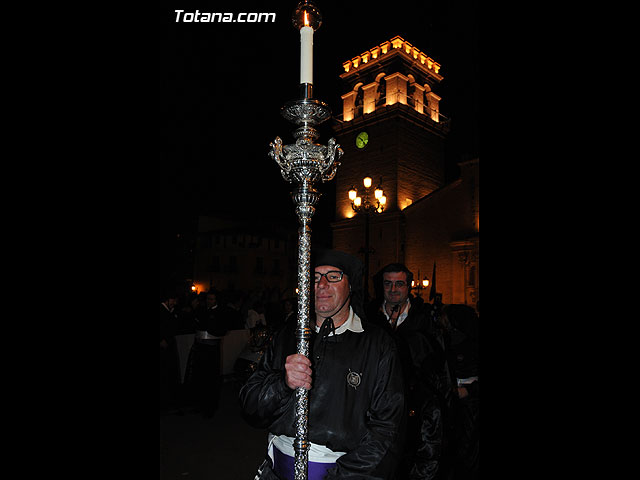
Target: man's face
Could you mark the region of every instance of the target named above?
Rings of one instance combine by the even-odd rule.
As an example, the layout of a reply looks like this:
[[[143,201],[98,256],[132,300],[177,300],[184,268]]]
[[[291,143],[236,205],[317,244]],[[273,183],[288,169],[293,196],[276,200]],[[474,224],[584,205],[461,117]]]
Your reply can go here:
[[[215,306],[217,302],[215,294],[208,294],[206,298],[207,307],[211,307]]]
[[[339,311],[342,307],[348,311],[348,302],[343,306],[349,295],[349,280],[347,275],[343,274],[342,280],[335,282],[329,282],[326,276],[322,276],[319,282],[315,283],[315,312],[323,317],[332,316]],[[342,270],[333,266],[326,265],[315,267],[315,273],[327,274],[325,273],[335,271],[339,272]]]
[[[166,303],[168,308],[171,309],[175,307],[177,303],[177,298],[168,298]]]
[[[387,272],[383,274],[383,281],[384,297],[387,302],[393,304],[401,304],[407,300],[409,292],[409,286],[407,282],[407,277],[405,272]]]

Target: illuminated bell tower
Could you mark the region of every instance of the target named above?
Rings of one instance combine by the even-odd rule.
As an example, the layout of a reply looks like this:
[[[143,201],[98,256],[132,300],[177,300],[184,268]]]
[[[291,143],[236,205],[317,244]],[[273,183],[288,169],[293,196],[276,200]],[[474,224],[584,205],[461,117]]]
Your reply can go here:
[[[441,97],[435,91],[443,77],[440,73],[441,65],[401,37],[396,36],[343,63],[343,72],[340,76],[345,87],[342,97],[343,105],[342,115],[336,118],[333,126],[335,135],[344,152],[341,168],[336,177],[336,220],[333,224],[333,247],[356,254],[362,250],[364,223],[352,209],[348,194],[352,186],[362,190],[362,178],[369,175],[376,186],[382,178],[382,185],[387,201],[384,213],[370,217],[371,275],[388,262],[404,261],[403,209],[444,185],[444,140],[449,128],[448,121],[440,112]]]

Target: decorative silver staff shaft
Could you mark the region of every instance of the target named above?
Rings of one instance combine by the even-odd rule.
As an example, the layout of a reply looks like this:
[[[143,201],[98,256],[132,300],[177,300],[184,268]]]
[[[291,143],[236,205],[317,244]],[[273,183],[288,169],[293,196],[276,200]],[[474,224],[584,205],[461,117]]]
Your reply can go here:
[[[312,142],[320,136],[314,126],[330,118],[330,109],[325,103],[309,98],[304,98],[300,100],[289,102],[284,106],[281,113],[287,119],[302,126],[293,132],[296,139],[295,145],[283,145],[279,136],[270,144],[271,148],[269,155],[279,164],[283,178],[291,183],[296,182],[298,187],[292,192],[299,224],[298,251],[298,310],[296,335],[297,352],[309,358],[309,341],[311,334],[309,317],[310,293],[311,220],[315,210],[315,205],[321,195],[313,186],[314,182],[320,181],[325,182],[334,178],[343,151],[332,137],[326,147]],[[295,422],[296,436],[294,444],[295,456],[295,480],[306,480],[309,444],[307,439],[308,401],[308,391],[299,386],[295,392],[296,403],[295,410]]]
[[[313,70],[313,34],[322,24],[322,16],[311,0],[302,0],[297,6],[292,16],[293,26],[300,31],[300,85],[302,93],[300,100],[288,102],[282,109],[281,113],[286,118],[300,127],[294,131],[295,145],[284,145],[278,136],[272,144],[269,154],[279,165],[283,178],[291,183],[296,182],[298,186],[292,193],[300,226],[298,244],[298,310],[296,336],[297,352],[309,358],[309,341],[311,334],[309,317],[310,289],[311,221],[320,194],[313,186],[314,182],[320,181],[324,182],[333,179],[343,152],[332,137],[328,142],[328,147],[313,143],[320,136],[314,127],[330,117],[330,109],[326,104],[312,98]],[[298,387],[295,392],[295,427],[296,435],[294,443],[295,459],[295,480],[307,480],[308,452],[309,447],[307,423],[308,419],[308,393],[303,387]]]

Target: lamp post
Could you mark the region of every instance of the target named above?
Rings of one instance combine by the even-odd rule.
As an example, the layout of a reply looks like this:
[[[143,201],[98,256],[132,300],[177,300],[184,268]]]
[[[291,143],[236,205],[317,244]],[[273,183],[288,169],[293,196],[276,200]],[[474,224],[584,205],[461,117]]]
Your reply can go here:
[[[418,268],[418,276],[417,274],[418,282],[412,279],[411,286],[411,287],[416,289],[417,290],[417,294],[420,298],[421,296],[421,291],[429,286],[429,280],[426,274],[422,280],[420,280],[420,271]]]
[[[358,213],[363,213],[365,218],[365,243],[364,252],[365,256],[364,265],[364,283],[365,299],[369,300],[368,278],[369,280],[369,256],[371,252],[369,238],[369,233],[370,215],[383,213],[386,203],[386,197],[382,188],[382,177],[378,186],[374,191],[373,199],[370,198],[370,191],[372,183],[372,178],[368,176],[363,179],[364,191],[362,196],[358,196],[358,191],[353,185],[348,193],[351,204],[353,210]]]
[[[312,97],[313,73],[313,32],[322,24],[322,18],[318,9],[311,1],[305,0],[298,4],[292,18],[294,26],[300,30],[301,53],[300,60],[300,88],[301,98],[286,103],[280,112],[285,118],[299,127],[293,132],[296,142],[291,145],[284,145],[279,136],[270,144],[271,148],[269,155],[279,165],[283,178],[291,183],[298,183],[292,194],[299,223],[298,252],[298,304],[296,334],[296,343],[297,353],[309,357],[309,340],[311,336],[309,321],[311,274],[310,269],[311,235],[311,218],[315,211],[315,206],[321,195],[313,186],[314,182],[320,181],[325,182],[334,178],[343,151],[333,138],[329,138],[327,147],[313,142],[320,136],[314,127],[328,119],[331,115],[328,105]],[[296,436],[294,442],[295,459],[294,472],[295,480],[307,480],[307,472],[309,443],[307,439],[308,401],[308,393],[302,386],[295,389],[295,426]]]

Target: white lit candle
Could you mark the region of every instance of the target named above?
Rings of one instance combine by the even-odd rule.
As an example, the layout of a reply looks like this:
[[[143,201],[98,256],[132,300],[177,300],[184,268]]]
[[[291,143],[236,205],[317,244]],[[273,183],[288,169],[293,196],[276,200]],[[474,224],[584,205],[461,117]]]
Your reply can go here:
[[[300,30],[301,53],[300,70],[300,84],[306,83],[311,84],[313,83],[313,35],[314,31],[312,27],[308,26],[308,19],[307,12],[305,12],[305,25]]]

